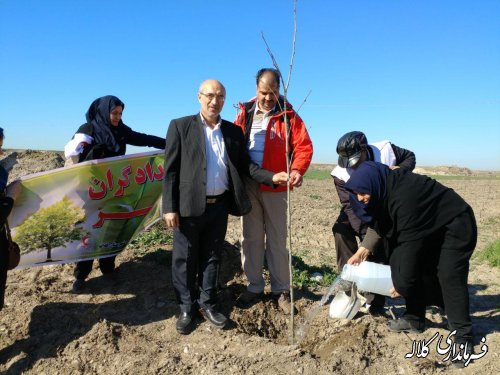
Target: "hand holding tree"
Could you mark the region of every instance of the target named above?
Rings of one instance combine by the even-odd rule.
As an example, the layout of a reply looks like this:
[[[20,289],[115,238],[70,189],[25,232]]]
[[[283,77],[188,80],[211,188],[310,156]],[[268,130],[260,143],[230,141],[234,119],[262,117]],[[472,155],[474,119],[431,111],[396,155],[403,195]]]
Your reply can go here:
[[[288,182],[288,174],[285,172],[279,172],[279,173],[274,174],[272,179],[274,184],[279,185],[286,185]]]

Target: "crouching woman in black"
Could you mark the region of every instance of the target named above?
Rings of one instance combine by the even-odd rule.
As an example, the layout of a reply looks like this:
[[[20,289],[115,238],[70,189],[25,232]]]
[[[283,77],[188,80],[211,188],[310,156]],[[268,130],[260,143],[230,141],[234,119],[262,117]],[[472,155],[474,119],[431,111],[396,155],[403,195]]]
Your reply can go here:
[[[406,299],[406,313],[399,319],[389,321],[389,328],[395,331],[423,331],[425,327],[425,313],[426,305],[444,306],[450,331],[456,330],[455,340],[456,344],[467,343],[470,349],[472,342],[472,325],[469,310],[469,298],[467,284],[469,269],[469,260],[475,247],[477,238],[477,227],[472,209],[455,191],[426,176],[415,174],[400,169],[392,171],[385,165],[374,162],[365,162],[353,173],[346,185],[355,214],[363,221],[370,224],[372,233],[369,238],[378,233],[384,240],[387,246],[394,288],[393,297],[400,295]],[[360,247],[349,263],[354,264],[365,260],[371,245]]]
[[[165,149],[165,138],[136,132],[122,122],[122,114],[125,105],[120,99],[114,96],[104,96],[93,101],[86,114],[86,123],[80,126],[70,142],[65,147],[66,165],[97,159],[125,155],[127,144],[137,146],[147,146],[161,149]],[[74,273],[75,279],[73,284],[72,291],[77,293],[83,290],[85,286],[85,280],[91,272],[93,260],[77,262]],[[99,266],[102,274],[111,274],[115,268],[115,256],[99,259]]]

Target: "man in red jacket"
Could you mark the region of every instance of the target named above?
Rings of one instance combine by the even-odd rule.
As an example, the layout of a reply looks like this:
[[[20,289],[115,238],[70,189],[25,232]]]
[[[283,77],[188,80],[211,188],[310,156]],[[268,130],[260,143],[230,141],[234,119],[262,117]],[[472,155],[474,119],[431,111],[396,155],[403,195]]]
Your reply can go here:
[[[291,162],[289,184],[293,187],[301,187],[303,176],[310,164],[313,152],[313,147],[304,123],[288,102],[285,104],[279,93],[280,83],[280,73],[274,69],[260,69],[256,77],[256,97],[246,103],[240,104],[241,110],[234,123],[241,127],[244,133],[249,154],[252,160],[263,168],[275,172],[286,170],[286,134],[288,129],[289,154]],[[246,292],[237,299],[237,305],[242,308],[248,308],[260,300],[263,295],[265,284],[263,276],[264,257],[267,261],[270,277],[272,294],[278,300],[278,304],[285,313],[290,313],[290,277],[288,269],[289,254],[286,247],[287,227],[286,211],[287,207],[287,198],[286,187],[270,187],[261,185],[249,179],[246,183],[246,189],[252,204],[252,211],[242,217],[242,266],[249,282]]]

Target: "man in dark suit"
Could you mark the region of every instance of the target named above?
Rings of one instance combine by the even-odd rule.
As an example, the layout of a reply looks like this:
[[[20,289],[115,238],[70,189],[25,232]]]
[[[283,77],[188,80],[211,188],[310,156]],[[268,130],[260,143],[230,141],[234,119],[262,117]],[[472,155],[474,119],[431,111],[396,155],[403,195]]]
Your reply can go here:
[[[240,216],[247,213],[252,209],[242,181],[243,175],[249,175],[256,180],[267,185],[282,184],[286,185],[288,177],[285,172],[274,174],[250,162],[242,132],[230,122],[221,119],[220,114],[224,104],[226,92],[224,86],[216,80],[207,80],[201,84],[198,94],[201,109],[199,114],[172,120],[167,133],[165,151],[165,173],[163,193],[163,217],[168,227],[174,229],[174,238],[172,268],[173,284],[181,312],[177,321],[176,328],[180,334],[189,334],[193,327],[193,317],[197,307],[204,318],[218,328],[224,328],[228,319],[217,310],[217,275],[220,250],[226,234],[228,214]]]

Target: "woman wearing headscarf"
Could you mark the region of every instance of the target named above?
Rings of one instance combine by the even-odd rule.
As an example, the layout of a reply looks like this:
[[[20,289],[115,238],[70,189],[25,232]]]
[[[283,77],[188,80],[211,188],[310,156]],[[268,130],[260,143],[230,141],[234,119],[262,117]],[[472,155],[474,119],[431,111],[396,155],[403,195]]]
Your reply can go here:
[[[374,162],[364,162],[352,174],[346,185],[355,214],[363,221],[370,224],[370,231],[354,256],[349,261],[350,265],[364,261],[377,239],[377,234],[383,239],[388,253],[394,287],[393,296],[402,295],[406,301],[406,311],[400,319],[389,321],[389,329],[396,331],[413,331],[422,332],[425,327],[425,313],[426,305],[444,306],[450,331],[456,330],[455,340],[457,344],[468,343],[470,350],[472,342],[472,326],[469,310],[469,298],[467,284],[469,261],[476,244],[477,236],[477,227],[472,209],[455,191],[426,176],[398,169],[392,171],[385,165]]]
[[[91,160],[123,155],[126,153],[126,145],[147,146],[161,149],[165,149],[165,139],[155,136],[136,132],[122,122],[122,115],[125,105],[118,97],[109,95],[94,100],[86,113],[86,123],[80,126],[70,142],[65,147],[66,165]],[[75,279],[72,288],[72,292],[81,292],[85,286],[85,281],[92,269],[93,260],[77,262],[74,273]],[[99,266],[102,274],[111,274],[115,268],[115,256],[104,258],[99,258]]]

